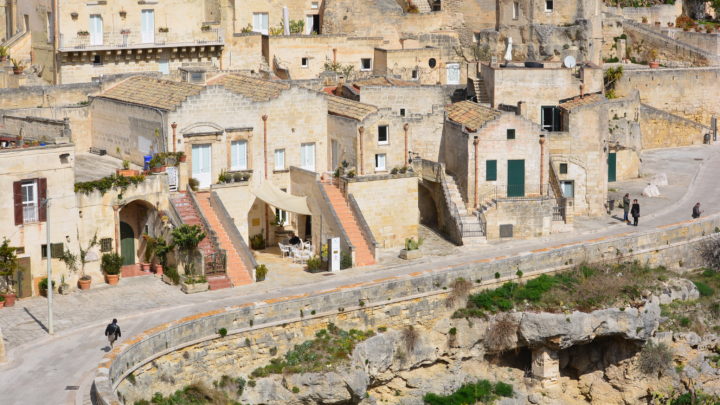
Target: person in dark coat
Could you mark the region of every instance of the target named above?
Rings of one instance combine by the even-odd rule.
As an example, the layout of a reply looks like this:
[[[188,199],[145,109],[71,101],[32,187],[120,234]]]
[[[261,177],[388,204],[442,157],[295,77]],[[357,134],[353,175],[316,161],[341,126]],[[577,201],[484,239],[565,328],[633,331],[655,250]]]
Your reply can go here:
[[[626,193],[623,198],[623,207],[624,215],[623,220],[628,224],[630,223],[629,218],[629,213],[630,209],[631,201],[629,197],[629,193]]]
[[[634,199],[633,202],[630,212],[634,220],[634,226],[638,226],[639,219],[640,215],[640,206],[637,199]]]
[[[105,332],[105,336],[107,336],[111,349],[114,343],[117,339],[117,338],[121,337],[121,331],[119,326],[117,323],[117,319],[113,319],[111,323],[107,325]]]
[[[703,211],[700,208],[700,204],[699,202],[693,207],[692,214],[692,218],[696,219],[700,217]]]

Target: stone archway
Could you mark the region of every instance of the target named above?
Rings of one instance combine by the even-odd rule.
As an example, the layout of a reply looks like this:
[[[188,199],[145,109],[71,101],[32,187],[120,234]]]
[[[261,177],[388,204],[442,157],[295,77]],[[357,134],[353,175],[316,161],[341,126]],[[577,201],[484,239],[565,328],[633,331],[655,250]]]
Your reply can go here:
[[[147,201],[139,199],[128,202],[119,209],[118,233],[117,234],[120,242],[119,247],[119,253],[123,259],[123,266],[132,265],[143,262],[145,246],[145,241],[142,236],[146,234],[154,236],[161,226],[161,222],[157,210],[154,205]]]

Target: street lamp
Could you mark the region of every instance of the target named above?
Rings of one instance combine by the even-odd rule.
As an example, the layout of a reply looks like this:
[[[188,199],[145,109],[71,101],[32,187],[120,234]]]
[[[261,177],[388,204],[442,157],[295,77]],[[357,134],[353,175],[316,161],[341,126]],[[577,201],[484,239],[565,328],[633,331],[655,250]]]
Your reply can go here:
[[[47,292],[48,304],[48,331],[50,335],[54,335],[53,318],[52,305],[53,289],[52,274],[51,251],[50,215],[50,198],[47,198],[41,203],[45,205],[46,215],[46,246],[47,272],[48,288]]]

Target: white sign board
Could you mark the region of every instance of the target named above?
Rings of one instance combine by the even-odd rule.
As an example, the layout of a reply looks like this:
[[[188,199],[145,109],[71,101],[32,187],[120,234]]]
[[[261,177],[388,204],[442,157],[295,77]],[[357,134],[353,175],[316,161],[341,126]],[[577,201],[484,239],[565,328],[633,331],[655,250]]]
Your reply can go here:
[[[328,244],[330,252],[330,271],[335,272],[340,270],[340,239],[336,237],[337,238],[331,238],[328,240]]]
[[[177,167],[173,166],[168,166],[166,169],[166,173],[168,177],[168,181],[169,191],[177,191],[178,187],[178,174]]]

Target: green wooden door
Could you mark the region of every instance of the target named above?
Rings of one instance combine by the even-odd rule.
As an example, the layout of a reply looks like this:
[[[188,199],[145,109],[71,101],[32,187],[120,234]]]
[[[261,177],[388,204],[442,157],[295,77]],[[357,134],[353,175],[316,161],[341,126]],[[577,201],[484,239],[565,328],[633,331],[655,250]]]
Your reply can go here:
[[[616,180],[616,153],[610,153],[609,152],[607,161],[608,165],[608,182],[615,182]]]
[[[524,160],[508,160],[508,168],[507,197],[523,197],[525,194],[524,189],[525,177]]]
[[[134,233],[132,227],[128,224],[124,222],[120,222],[121,251],[121,255],[123,260],[123,265],[130,265],[135,264],[135,254],[134,249],[135,242]]]

